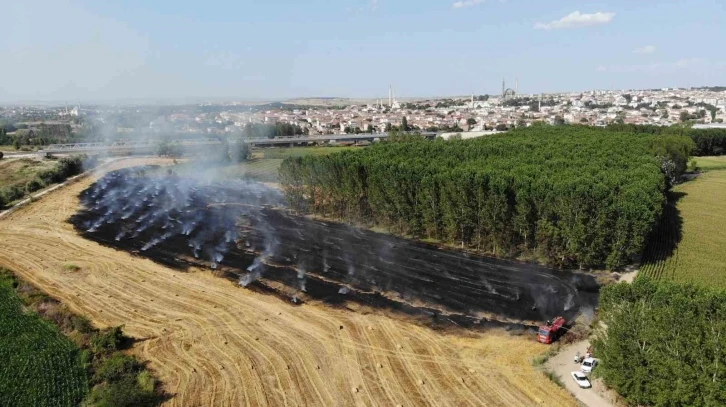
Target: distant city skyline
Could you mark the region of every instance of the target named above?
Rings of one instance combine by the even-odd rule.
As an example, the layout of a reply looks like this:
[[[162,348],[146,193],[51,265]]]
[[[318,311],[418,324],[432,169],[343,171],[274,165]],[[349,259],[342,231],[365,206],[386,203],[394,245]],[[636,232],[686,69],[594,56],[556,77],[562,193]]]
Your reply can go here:
[[[272,1],[263,4],[212,0],[202,3],[187,1],[149,1],[31,0],[16,2],[1,0],[4,18],[0,74],[0,103],[37,101],[110,102],[125,100],[189,101],[216,100],[279,100],[307,97],[387,99],[390,84],[399,99],[476,94],[500,94],[502,76],[512,88],[518,78],[520,93],[550,93],[608,89],[637,89],[726,85],[726,58],[716,48],[725,33],[720,20],[726,5],[716,0],[665,3],[648,0],[636,2],[622,0],[592,2],[516,0],[439,0],[422,3],[409,0],[346,0],[334,3],[318,0],[306,2]]]

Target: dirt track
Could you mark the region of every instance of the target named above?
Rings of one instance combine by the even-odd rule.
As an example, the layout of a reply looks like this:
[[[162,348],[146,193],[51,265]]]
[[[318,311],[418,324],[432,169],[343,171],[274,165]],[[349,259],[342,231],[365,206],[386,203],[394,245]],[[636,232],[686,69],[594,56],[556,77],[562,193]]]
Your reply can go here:
[[[232,405],[265,406],[437,405],[446,406],[483,406],[576,405],[572,397],[531,367],[531,357],[546,349],[528,336],[514,337],[502,331],[476,332],[465,337],[446,334],[387,316],[347,311],[313,303],[295,307],[274,297],[244,290],[205,271],[182,273],[145,259],[101,245],[78,236],[67,219],[79,209],[78,194],[92,183],[91,177],[68,186],[0,220],[0,262],[101,326],[124,324],[128,334],[141,339],[134,350],[156,372],[173,398],[167,404],[182,406]],[[80,272],[67,272],[63,266],[72,263],[82,267]],[[127,160],[114,167],[140,164],[140,160]]]

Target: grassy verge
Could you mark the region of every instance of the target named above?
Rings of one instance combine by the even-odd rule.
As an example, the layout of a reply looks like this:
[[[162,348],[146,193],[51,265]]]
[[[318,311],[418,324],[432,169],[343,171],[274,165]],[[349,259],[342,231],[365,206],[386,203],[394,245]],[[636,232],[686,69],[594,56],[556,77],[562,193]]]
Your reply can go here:
[[[277,183],[279,167],[286,157],[297,157],[309,155],[325,155],[353,148],[362,148],[360,147],[293,147],[291,148],[270,148],[254,150],[252,158],[245,162],[239,164],[221,165],[214,163],[202,163],[195,161],[190,161],[174,166],[173,171],[177,174],[183,176],[199,176],[213,179],[220,178],[236,178],[249,179],[261,182]]]
[[[359,148],[361,147],[329,146],[331,147],[301,147],[279,148],[267,148],[256,151],[259,153],[266,159],[283,159],[289,157],[298,157],[310,155],[318,156],[321,155],[327,155],[336,152]]]
[[[694,157],[696,164],[700,171],[708,171],[726,169],[726,156],[707,156],[705,157]]]
[[[562,388],[565,388],[564,382],[563,382],[561,377],[558,375],[552,370],[545,370],[544,372],[545,376],[558,386]]]
[[[283,159],[252,158],[252,159],[244,163],[228,166],[220,170],[220,172],[223,176],[231,178],[242,178],[255,180],[261,182],[269,182],[274,183],[278,182],[278,171]]]
[[[559,342],[549,347],[547,351],[535,357],[532,361],[533,366],[538,367],[543,366],[549,359],[557,354],[560,350]]]
[[[549,360],[551,358],[556,355],[560,352],[561,348],[560,342],[558,342],[548,347],[547,351],[536,356],[532,360],[532,365],[539,370],[551,381],[560,387],[564,389],[564,384],[560,376],[557,375],[554,371],[550,369],[545,367],[545,365]]]
[[[147,406],[159,404],[163,396],[152,375],[140,362],[122,352],[132,341],[117,327],[103,330],[95,329],[86,318],[76,315],[56,300],[44,294],[31,285],[18,279],[8,270],[0,268],[0,406],[76,406],[80,404],[103,406]]]
[[[23,159],[18,159],[6,158],[0,161],[0,186],[7,186],[26,182],[35,178],[43,171],[50,170],[56,165],[56,162],[51,160]]]
[[[57,159],[45,159],[41,160],[31,159],[6,159],[0,160],[0,208],[3,208],[24,197],[47,186],[65,181],[69,177],[79,174],[83,171],[85,156],[74,156]]]
[[[656,279],[665,279],[683,282],[691,282],[726,289],[726,170],[708,172],[691,181],[680,185],[674,188],[669,204],[665,211],[661,223],[652,236],[645,253],[641,273]]]

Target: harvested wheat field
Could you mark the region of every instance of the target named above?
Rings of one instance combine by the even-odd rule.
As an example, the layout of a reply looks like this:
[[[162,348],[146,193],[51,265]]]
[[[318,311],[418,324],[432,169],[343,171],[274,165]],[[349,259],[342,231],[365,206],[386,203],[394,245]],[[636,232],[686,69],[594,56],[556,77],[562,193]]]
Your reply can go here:
[[[78,195],[94,181],[95,175],[73,183],[0,220],[0,264],[17,272],[22,277],[89,318],[99,327],[125,324],[125,332],[139,340],[133,350],[155,372],[170,395],[167,405],[184,406],[226,405],[231,406],[420,406],[486,406],[577,405],[570,395],[532,367],[531,358],[547,349],[528,335],[512,336],[502,330],[464,334],[444,333],[397,318],[371,313],[355,312],[314,303],[294,306],[275,297],[250,291],[202,270],[179,271],[82,238],[67,221],[79,208]],[[117,161],[110,169],[149,163],[139,158]],[[71,271],[66,264],[76,264],[80,269]]]

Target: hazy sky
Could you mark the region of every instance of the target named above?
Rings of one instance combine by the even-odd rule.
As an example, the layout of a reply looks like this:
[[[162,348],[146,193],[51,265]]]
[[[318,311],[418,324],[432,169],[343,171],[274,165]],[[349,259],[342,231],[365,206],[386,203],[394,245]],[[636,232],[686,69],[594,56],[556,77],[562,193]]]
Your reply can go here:
[[[39,100],[109,100],[136,98],[280,98],[306,96],[385,97],[390,83],[398,96],[420,96],[499,93],[503,75],[512,85],[518,76],[521,92],[549,92],[606,88],[642,88],[676,86],[726,85],[726,54],[724,50],[726,0],[633,0],[589,1],[543,0],[365,0],[250,1],[56,0],[0,1],[2,20],[0,43],[0,101]]]

